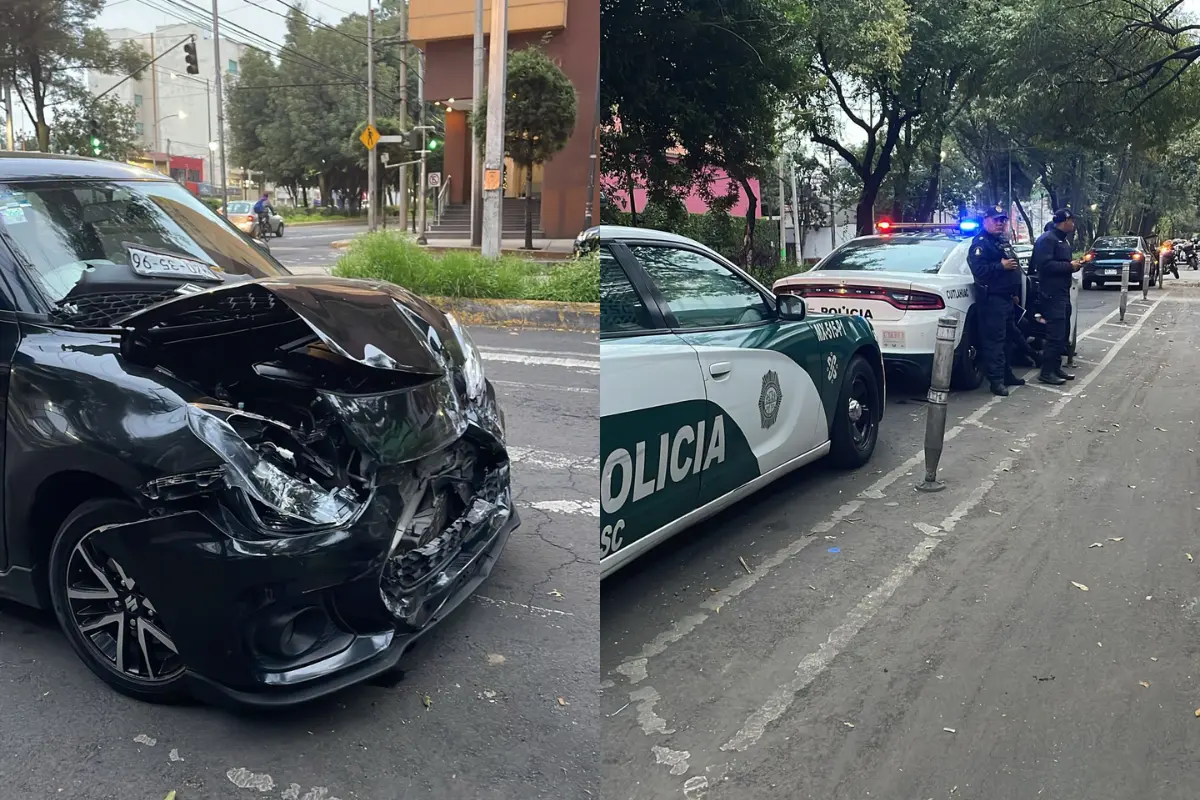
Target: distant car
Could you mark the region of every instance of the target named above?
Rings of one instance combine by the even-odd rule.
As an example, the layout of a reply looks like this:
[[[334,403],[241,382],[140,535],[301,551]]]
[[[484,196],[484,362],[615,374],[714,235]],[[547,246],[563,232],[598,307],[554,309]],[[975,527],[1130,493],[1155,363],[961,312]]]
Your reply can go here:
[[[256,232],[258,218],[253,209],[254,203],[247,201],[236,201],[228,203],[228,219],[237,227],[245,233],[253,236]],[[268,216],[268,230],[262,232],[262,238],[269,236],[279,238],[283,236],[285,227],[284,219],[272,210]]]
[[[1124,265],[1129,264],[1129,286],[1140,289],[1146,273],[1147,259],[1151,265],[1150,271],[1155,272],[1157,268],[1157,254],[1141,236],[1118,236],[1095,239],[1090,250],[1085,254],[1082,275],[1083,289],[1090,289],[1093,285],[1102,286],[1107,282],[1119,283]]]
[[[600,264],[601,440],[600,525],[601,577],[605,577],[666,539],[709,517],[778,478],[827,454],[837,465],[851,469],[867,463],[875,450],[885,395],[885,378],[878,344],[868,320],[848,315],[808,316],[801,297],[773,293],[706,246],[678,235],[642,228],[602,226],[583,240],[597,242]]]

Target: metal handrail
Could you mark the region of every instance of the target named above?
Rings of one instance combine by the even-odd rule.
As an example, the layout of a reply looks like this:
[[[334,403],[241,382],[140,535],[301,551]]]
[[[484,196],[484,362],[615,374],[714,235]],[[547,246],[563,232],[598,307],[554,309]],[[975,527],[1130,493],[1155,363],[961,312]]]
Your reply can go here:
[[[452,176],[447,175],[444,180],[440,188],[437,198],[435,209],[435,224],[439,224],[444,210],[446,197]]]

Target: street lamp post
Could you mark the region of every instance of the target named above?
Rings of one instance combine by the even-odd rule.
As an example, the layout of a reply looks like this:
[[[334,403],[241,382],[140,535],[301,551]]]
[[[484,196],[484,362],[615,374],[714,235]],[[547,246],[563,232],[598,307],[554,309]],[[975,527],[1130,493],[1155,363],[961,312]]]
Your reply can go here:
[[[176,113],[168,115],[157,119],[155,123],[155,139],[156,143],[160,141],[161,123],[166,120],[173,118],[186,119],[187,115],[186,112],[182,110]],[[170,177],[169,148],[169,141],[168,139],[167,170],[166,174]],[[157,154],[155,154],[155,163],[157,163]]]

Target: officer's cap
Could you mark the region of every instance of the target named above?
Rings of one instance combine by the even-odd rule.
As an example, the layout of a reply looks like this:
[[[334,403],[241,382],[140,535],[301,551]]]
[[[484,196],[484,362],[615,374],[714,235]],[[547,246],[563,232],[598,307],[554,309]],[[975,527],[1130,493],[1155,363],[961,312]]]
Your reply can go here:
[[[1071,209],[1063,208],[1056,211],[1053,216],[1053,223],[1057,225],[1068,220],[1072,220],[1076,218]]]
[[[995,219],[1008,220],[1008,213],[997,207],[989,207],[983,214],[983,219]]]

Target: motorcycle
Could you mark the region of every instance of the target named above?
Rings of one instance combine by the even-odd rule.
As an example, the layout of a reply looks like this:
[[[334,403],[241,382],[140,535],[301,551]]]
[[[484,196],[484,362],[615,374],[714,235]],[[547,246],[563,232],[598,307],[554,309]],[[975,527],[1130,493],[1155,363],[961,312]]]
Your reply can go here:
[[[1194,240],[1185,240],[1183,245],[1187,263],[1190,269],[1197,270],[1200,266],[1200,255]]]
[[[1179,263],[1184,260],[1183,250],[1173,241],[1166,241],[1159,247],[1159,261],[1158,282],[1161,287],[1161,280],[1167,272],[1172,273],[1177,280],[1179,276]]]

